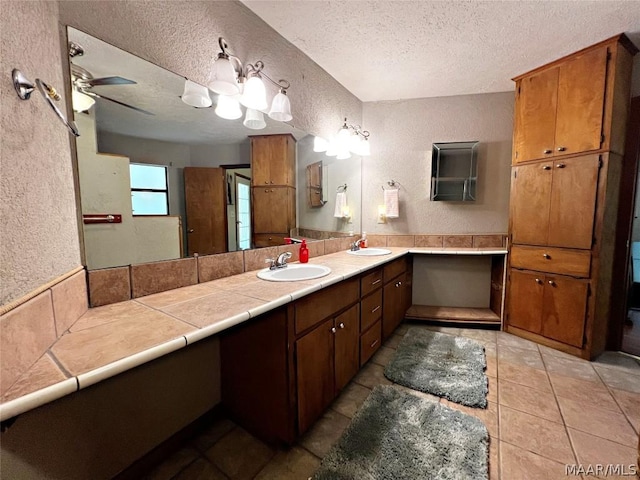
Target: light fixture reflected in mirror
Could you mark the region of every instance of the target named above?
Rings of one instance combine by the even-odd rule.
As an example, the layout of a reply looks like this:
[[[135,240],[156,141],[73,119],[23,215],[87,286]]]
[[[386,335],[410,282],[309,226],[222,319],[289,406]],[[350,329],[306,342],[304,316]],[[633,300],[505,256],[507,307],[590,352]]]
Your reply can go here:
[[[245,118],[243,122],[243,125],[248,128],[256,130],[264,129],[266,126],[263,113],[255,109],[247,108]]]
[[[238,58],[231,55],[227,52],[228,45],[224,39],[220,36],[219,43],[221,50],[218,54],[212,66],[208,87],[213,91],[221,95],[234,95],[240,93],[240,88],[237,80],[242,73],[242,67]],[[238,73],[237,67],[239,63],[240,68]]]
[[[313,151],[316,152],[326,152],[328,147],[328,143],[324,138],[315,136],[317,137],[314,137],[314,144]]]
[[[237,99],[231,96],[223,95],[219,95],[217,105],[215,111],[216,115],[222,118],[230,120],[234,120],[240,118],[242,114],[239,103]]]
[[[286,94],[286,89],[282,86],[279,93],[275,96],[273,100],[271,109],[269,113],[269,117],[273,119],[278,121],[285,122],[292,120],[292,116],[291,111],[290,102]]]
[[[331,157],[335,157],[338,153],[337,145],[335,139],[335,138],[329,141],[327,149],[325,153],[325,155]]]
[[[187,79],[186,78],[185,83],[184,91],[181,97],[182,101],[186,104],[198,108],[207,108],[212,106],[212,101],[209,94],[209,90],[205,87]]]
[[[82,92],[75,88],[73,88],[72,93],[72,102],[73,110],[77,112],[84,112],[88,110],[95,104],[95,100],[90,96]]]
[[[358,125],[348,125],[346,117],[342,126],[338,132],[336,139],[336,151],[338,155],[338,159],[345,159],[350,158],[350,152],[356,155],[365,156],[370,156],[370,145],[368,139],[370,135],[369,131],[364,130]]]

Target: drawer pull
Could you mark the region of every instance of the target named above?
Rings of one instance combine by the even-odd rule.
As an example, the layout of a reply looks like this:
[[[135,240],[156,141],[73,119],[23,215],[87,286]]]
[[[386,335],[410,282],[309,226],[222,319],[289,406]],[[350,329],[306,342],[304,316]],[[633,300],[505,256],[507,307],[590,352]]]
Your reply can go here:
[[[562,152],[566,150],[566,147],[560,146],[561,147],[557,147],[557,151]]]
[[[380,309],[382,307],[379,305],[377,306],[372,310],[371,309],[371,313],[374,313]]]
[[[402,281],[400,281],[399,284],[399,286],[402,286]]]
[[[552,153],[552,150],[550,149],[546,149],[542,152],[545,154],[549,154]]]
[[[341,322],[339,325],[340,330],[341,329],[344,329],[345,327],[344,323]]]
[[[331,333],[335,334],[337,331],[338,330],[334,327],[333,327],[330,329]]]
[[[545,259],[549,259],[551,258],[549,254],[545,253],[544,252],[543,256]]]
[[[265,192],[267,193],[270,191],[267,189],[265,189]]]
[[[544,170],[550,170],[551,168],[551,166],[547,165],[545,165],[541,168]]]
[[[381,282],[381,279],[379,279],[375,280],[375,281],[371,283],[371,285],[375,285]]]
[[[377,338],[370,346],[370,348],[373,348],[379,341]]]
[[[564,163],[560,163],[555,166],[558,168],[565,168],[566,165]]]
[[[549,280],[548,283],[548,284],[552,286],[556,286],[556,284],[553,280]]]
[[[541,284],[543,283],[541,279],[537,278],[536,277],[535,281],[537,284]]]

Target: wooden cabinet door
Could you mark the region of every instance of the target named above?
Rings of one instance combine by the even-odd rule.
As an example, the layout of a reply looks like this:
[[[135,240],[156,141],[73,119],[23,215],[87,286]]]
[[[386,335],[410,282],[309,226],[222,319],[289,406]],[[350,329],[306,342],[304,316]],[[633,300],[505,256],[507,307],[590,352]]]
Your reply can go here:
[[[271,146],[271,142],[269,142],[267,137],[261,136],[251,137],[251,166],[252,174],[251,185],[257,187],[270,185],[270,166],[273,156]]]
[[[275,213],[270,203],[271,196],[270,194],[271,188],[263,187],[252,187],[252,220],[253,230],[255,234],[264,233],[270,233],[275,231],[272,228],[272,217]]]
[[[553,154],[555,130],[558,77],[558,68],[553,68],[521,79],[517,87],[515,110],[514,150],[513,164],[530,160],[544,158]]]
[[[544,290],[544,274],[523,272],[512,269],[510,273],[509,286],[508,311],[508,324],[510,325],[530,332],[539,334],[542,329],[542,317]]]
[[[252,181],[253,186],[277,185],[284,186],[295,186],[295,140],[290,134],[284,135],[268,135],[251,137]]]
[[[359,367],[359,304],[357,304],[335,318],[335,384],[336,394],[345,387],[358,371]]]
[[[383,291],[383,306],[382,329],[382,335],[383,341],[390,337],[395,329],[401,321],[405,312],[403,310],[403,300],[402,291],[399,276],[385,285]]]
[[[553,164],[553,177],[549,216],[549,222],[548,245],[571,248],[590,249],[592,245],[599,167],[600,160],[598,155],[589,155],[589,156],[560,160],[556,160]]]
[[[511,191],[511,226],[512,240],[513,244],[546,245],[548,240],[548,226],[553,169],[553,162],[544,162],[535,164],[523,165],[513,168],[513,175]]]
[[[558,276],[552,276],[546,275],[544,290],[544,300],[542,328],[542,336],[577,347],[582,349],[586,316],[588,289],[588,281]]]
[[[603,122],[605,87],[607,68],[607,46],[581,55],[562,64],[559,68],[556,121],[555,154],[560,155],[590,151],[600,149]]]
[[[307,430],[322,413],[334,398],[334,342],[335,334],[331,332],[334,327],[334,321],[332,317],[321,324],[296,342],[298,409],[299,434],[301,434]]]
[[[291,227],[295,227],[295,221],[293,226],[291,226],[291,202],[296,200],[291,198],[290,194],[293,190],[288,187],[274,187],[269,189],[270,191],[268,197],[269,205],[269,209],[271,212],[271,224],[272,232],[283,232],[288,233]]]

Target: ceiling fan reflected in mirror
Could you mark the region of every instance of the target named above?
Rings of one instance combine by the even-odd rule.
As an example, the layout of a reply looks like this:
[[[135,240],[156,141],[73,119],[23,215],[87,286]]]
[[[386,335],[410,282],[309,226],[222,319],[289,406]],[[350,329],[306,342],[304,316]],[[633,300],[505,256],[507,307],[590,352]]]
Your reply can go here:
[[[95,78],[89,71],[71,62],[72,92],[72,99],[73,109],[77,112],[85,112],[95,104],[95,98],[106,100],[147,115],[154,115],[152,112],[136,107],[104,95],[93,91],[93,87],[106,86],[116,86],[137,84],[137,82],[118,76],[114,76]],[[84,47],[72,41],[69,44],[69,54],[71,58],[84,55]]]

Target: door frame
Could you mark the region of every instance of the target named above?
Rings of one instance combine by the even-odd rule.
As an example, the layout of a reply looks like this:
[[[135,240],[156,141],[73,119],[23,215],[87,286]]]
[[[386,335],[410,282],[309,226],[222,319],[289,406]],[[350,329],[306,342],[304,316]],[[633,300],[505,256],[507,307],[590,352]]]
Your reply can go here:
[[[238,178],[242,178],[248,182],[249,190],[249,218],[251,219],[252,206],[251,203],[251,178],[241,174],[234,172],[234,186],[236,197],[236,202],[235,206],[236,214],[236,242],[238,245],[239,231],[239,224],[237,219],[238,215],[238,206],[239,204],[237,196],[238,192]],[[250,222],[249,237],[249,244],[251,249],[252,227],[253,226]]]
[[[631,99],[630,110],[625,143],[625,151],[623,159],[618,209],[618,216],[613,265],[614,278],[612,283],[611,300],[611,319],[609,326],[607,341],[607,349],[618,351],[622,348],[624,330],[623,326],[627,316],[628,306],[628,295],[631,285],[629,277],[629,266],[631,250],[631,240],[635,209],[635,203],[638,199],[636,191],[640,158],[640,95]],[[623,289],[616,289],[615,285],[623,285]]]

